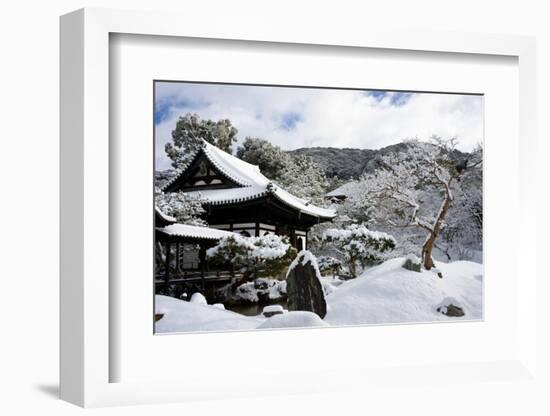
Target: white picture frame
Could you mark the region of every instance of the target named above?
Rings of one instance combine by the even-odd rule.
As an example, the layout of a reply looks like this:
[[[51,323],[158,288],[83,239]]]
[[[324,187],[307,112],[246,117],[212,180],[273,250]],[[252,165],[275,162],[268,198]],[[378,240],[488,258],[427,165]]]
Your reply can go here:
[[[516,36],[457,33],[344,31],[329,35],[322,28],[312,24],[307,31],[289,28],[282,32],[277,24],[243,27],[236,33],[230,22],[205,27],[199,19],[188,19],[173,13],[125,11],[100,9],[83,9],[61,17],[61,231],[61,306],[60,320],[61,398],[81,406],[98,406],[160,402],[212,398],[329,391],[343,388],[344,379],[361,369],[334,369],[321,383],[317,373],[304,369],[302,376],[290,380],[283,374],[268,374],[274,385],[285,385],[279,389],[253,382],[228,387],[224,381],[200,376],[175,381],[127,382],[110,382],[110,363],[117,359],[110,347],[110,305],[109,210],[109,172],[112,162],[109,157],[109,36],[114,33],[267,42],[286,44],[329,45],[337,47],[375,48],[460,54],[504,55],[517,58],[519,67],[519,212],[520,230],[518,234],[517,261],[524,265],[517,293],[517,354],[506,360],[465,363],[442,363],[438,366],[424,366],[420,361],[415,369],[371,368],[358,379],[366,385],[386,382],[397,376],[409,382],[434,379],[442,369],[453,371],[454,376],[470,382],[480,381],[473,374],[482,369],[485,377],[519,380],[535,376],[536,366],[536,310],[535,295],[537,274],[533,251],[525,243],[535,240],[536,218],[531,213],[535,204],[533,178],[535,166],[535,43],[533,38]]]

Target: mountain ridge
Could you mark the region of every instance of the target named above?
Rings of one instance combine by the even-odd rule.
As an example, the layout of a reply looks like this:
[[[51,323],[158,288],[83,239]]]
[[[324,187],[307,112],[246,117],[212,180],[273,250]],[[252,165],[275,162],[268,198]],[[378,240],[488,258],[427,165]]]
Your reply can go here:
[[[341,180],[349,180],[356,179],[366,173],[372,173],[379,167],[378,162],[381,158],[389,153],[407,151],[410,146],[436,146],[433,144],[422,142],[410,142],[405,141],[376,149],[343,148],[331,147],[311,147],[285,151],[292,156],[309,156],[317,166],[324,171],[328,178],[332,178],[337,177]],[[166,183],[177,172],[173,169],[167,169],[167,170],[155,172],[155,178],[158,184]],[[456,151],[459,156],[463,156],[467,153]]]

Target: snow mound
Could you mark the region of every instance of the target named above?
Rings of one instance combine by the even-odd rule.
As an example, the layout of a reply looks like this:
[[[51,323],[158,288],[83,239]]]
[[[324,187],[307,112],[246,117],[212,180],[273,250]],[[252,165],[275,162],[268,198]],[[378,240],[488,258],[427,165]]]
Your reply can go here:
[[[408,254],[405,258],[406,261],[410,261],[415,264],[419,264],[421,261],[419,257],[414,254]]]
[[[315,313],[307,311],[291,311],[286,313],[273,316],[258,326],[258,329],[267,329],[290,328],[328,327],[329,325],[325,322]]]
[[[156,294],[155,299],[155,314],[165,314],[160,320],[155,323],[155,333],[162,333],[184,332],[199,331],[220,331],[243,330],[254,329],[265,319],[253,317],[248,317],[236,313],[200,303],[194,303]]]
[[[207,301],[205,297],[200,293],[199,292],[195,292],[191,297],[190,302],[200,304],[207,305]]]
[[[337,290],[337,287],[331,283],[331,282],[324,279],[321,279],[321,282],[324,294],[325,294],[325,297],[333,293]]]
[[[425,322],[457,320],[457,319],[470,320],[482,319],[482,282],[479,278],[483,273],[483,265],[467,261],[459,261],[451,263],[437,263],[437,268],[444,274],[442,279],[430,271],[413,272],[402,268],[404,258],[395,258],[368,270],[358,278],[340,285],[337,291],[326,297],[329,308],[324,321],[332,325],[356,325]],[[450,317],[437,312],[437,307],[447,298],[452,298],[455,305],[459,305],[464,311],[464,317]]]
[[[283,307],[280,305],[268,305],[263,308],[263,313],[283,313],[284,311]]]

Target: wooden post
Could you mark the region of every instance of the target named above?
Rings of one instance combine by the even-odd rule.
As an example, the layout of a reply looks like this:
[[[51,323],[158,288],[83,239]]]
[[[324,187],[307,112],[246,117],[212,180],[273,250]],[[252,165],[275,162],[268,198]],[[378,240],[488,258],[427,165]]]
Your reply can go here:
[[[178,242],[176,242],[176,259],[175,266],[176,272],[180,273],[180,243]]]
[[[185,246],[186,245],[182,244],[181,251],[181,267],[180,271],[184,272],[183,273],[183,277],[185,278],[185,270],[184,266],[185,254]]]
[[[294,228],[291,228],[290,234],[290,238],[291,244],[294,248],[297,248],[297,244],[295,230]]]
[[[204,246],[201,243],[199,251],[199,255],[201,274],[201,283],[202,289],[204,292],[205,288],[205,269],[206,263],[205,265],[206,259],[206,255]]]
[[[166,288],[168,288],[168,284],[170,277],[170,256],[171,246],[170,242],[166,241],[166,247],[165,266],[166,270],[165,271],[165,276]]]

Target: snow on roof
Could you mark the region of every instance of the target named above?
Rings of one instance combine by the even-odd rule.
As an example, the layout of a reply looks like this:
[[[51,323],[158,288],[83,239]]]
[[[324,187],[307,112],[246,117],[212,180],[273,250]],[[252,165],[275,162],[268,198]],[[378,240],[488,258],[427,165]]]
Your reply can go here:
[[[225,175],[237,183],[243,186],[256,186],[254,185],[264,186],[269,183],[269,179],[262,175],[258,166],[246,162],[204,141],[204,152],[211,163]]]
[[[311,204],[307,201],[295,196],[275,185],[261,173],[259,167],[243,161],[212,145],[204,140],[203,147],[204,153],[208,159],[217,169],[234,182],[241,186],[240,188],[207,190],[188,192],[198,196],[206,202],[214,205],[239,202],[258,198],[271,193],[281,201],[287,205],[291,206],[303,213],[318,217],[329,218],[333,218],[337,215],[334,210],[321,208]],[[185,166],[178,176],[185,171],[186,167]]]
[[[167,215],[160,210],[156,205],[155,207],[156,213],[164,220],[168,222],[174,223],[177,221],[174,217]]]
[[[240,188],[220,189],[208,189],[199,191],[187,192],[186,194],[213,205],[232,203],[245,201],[258,198],[268,193],[266,189],[259,189],[255,187],[244,187]]]
[[[336,217],[336,213],[335,210],[318,207],[308,202],[293,195],[281,188],[276,187],[274,194],[277,198],[289,205],[293,206],[301,211],[301,212],[312,215],[317,217],[332,218]]]
[[[324,196],[329,197],[334,197],[349,196],[352,192],[356,182],[352,181],[350,181],[329,192]]]
[[[217,240],[227,236],[234,235],[234,233],[226,231],[216,229],[212,228],[195,226],[185,224],[181,224],[173,224],[163,227],[158,227],[157,230],[168,235],[173,236],[193,238],[202,239],[206,239]]]

